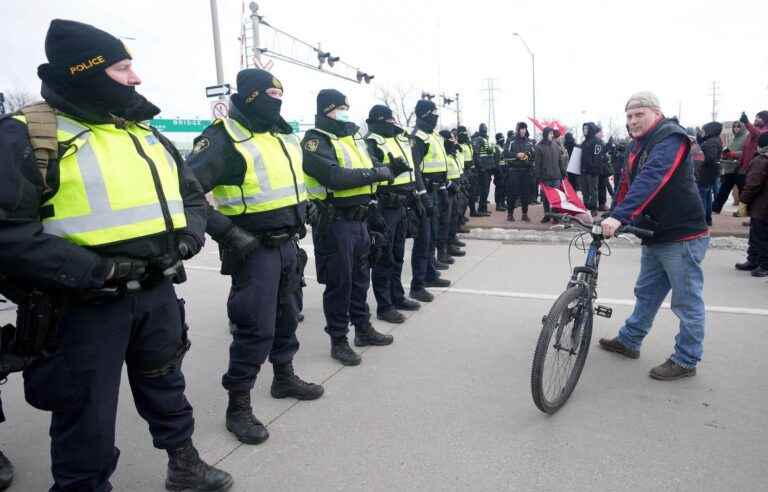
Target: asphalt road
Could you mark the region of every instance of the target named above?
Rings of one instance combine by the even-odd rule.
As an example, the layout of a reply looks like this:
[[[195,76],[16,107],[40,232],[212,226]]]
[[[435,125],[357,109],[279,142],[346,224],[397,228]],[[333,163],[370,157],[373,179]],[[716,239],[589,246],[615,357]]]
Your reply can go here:
[[[271,369],[265,366],[253,395],[257,416],[269,425],[271,440],[257,447],[242,445],[224,429],[225,393],[219,383],[227,362],[229,338],[225,306],[229,280],[219,275],[216,250],[209,248],[189,265],[189,282],[178,289],[187,302],[193,347],[183,364],[197,423],[195,441],[204,456],[235,475],[236,491],[399,491],[597,490],[742,491],[763,490],[768,480],[768,387],[764,354],[768,348],[768,284],[732,269],[741,252],[711,250],[705,262],[705,297],[709,308],[705,354],[697,377],[669,384],[648,379],[647,371],[670,355],[677,323],[669,309],[662,309],[637,361],[629,361],[599,350],[592,350],[580,382],[568,405],[555,416],[545,416],[534,407],[530,394],[530,364],[542,316],[568,280],[567,246],[469,241],[468,255],[445,275],[455,281],[454,288],[437,292],[437,299],[399,326],[373,322],[396,337],[393,346],[364,350],[362,366],[344,369],[330,358],[321,305],[322,287],[311,279],[305,292],[306,320],[300,327],[301,348],[294,365],[304,378],[325,384],[326,396],[312,403],[270,398]],[[50,485],[48,415],[30,408],[23,400],[18,374],[2,388],[8,422],[0,427],[0,446],[15,463],[18,477],[11,491],[44,491]],[[122,386],[117,441],[122,453],[112,484],[120,491],[163,491],[166,453],[153,449],[147,427],[135,410],[127,383]],[[597,318],[593,339],[614,334],[631,308],[632,284],[639,265],[639,248],[617,248],[602,262],[599,293],[615,307],[612,320]],[[0,322],[9,321],[10,311],[0,312]]]

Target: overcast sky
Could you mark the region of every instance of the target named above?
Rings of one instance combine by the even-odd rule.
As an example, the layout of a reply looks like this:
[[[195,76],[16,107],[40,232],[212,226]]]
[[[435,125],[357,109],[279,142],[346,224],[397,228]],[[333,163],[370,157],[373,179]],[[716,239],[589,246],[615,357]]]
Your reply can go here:
[[[768,2],[727,2],[679,1],[481,1],[265,0],[259,1],[260,13],[272,24],[312,43],[322,42],[323,48],[376,76],[373,83],[361,86],[327,75],[277,62],[272,71],[285,84],[284,117],[310,123],[315,112],[315,94],[322,88],[334,87],[349,95],[353,119],[363,121],[380,85],[413,87],[415,93],[461,93],[464,123],[473,128],[488,118],[486,78],[496,79],[496,130],[504,131],[531,115],[531,59],[514,32],[520,32],[536,55],[537,116],[560,119],[572,126],[591,120],[623,127],[623,102],[636,90],[655,90],[667,115],[675,115],[682,109],[683,124],[693,127],[711,120],[713,80],[719,81],[719,120],[735,119],[743,109],[751,115],[768,107],[768,55],[766,51]],[[143,81],[140,91],[164,110],[162,117],[211,118],[203,87],[216,83],[209,0],[133,0],[129,2],[98,0],[2,0],[3,24],[0,34],[3,68],[0,72],[0,91],[25,90],[40,92],[35,67],[44,61],[44,38],[50,19],[58,17],[86,22],[123,37],[134,56],[136,69]],[[226,80],[233,83],[240,65],[239,40],[242,0],[218,0]],[[277,44],[265,35],[266,45],[290,51],[291,45]],[[455,114],[445,110],[440,115],[454,127]]]

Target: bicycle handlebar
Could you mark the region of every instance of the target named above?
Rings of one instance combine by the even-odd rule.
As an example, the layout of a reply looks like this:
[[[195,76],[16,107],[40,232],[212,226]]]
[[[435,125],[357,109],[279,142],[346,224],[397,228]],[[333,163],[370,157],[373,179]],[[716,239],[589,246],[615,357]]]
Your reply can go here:
[[[632,234],[642,239],[653,238],[654,232],[649,230],[640,228],[630,225],[621,225],[616,231],[614,235],[625,234]],[[575,222],[583,228],[592,231],[593,225],[599,225],[601,221],[596,221],[592,223],[585,222],[577,216],[549,213],[547,216],[558,219],[564,223]]]

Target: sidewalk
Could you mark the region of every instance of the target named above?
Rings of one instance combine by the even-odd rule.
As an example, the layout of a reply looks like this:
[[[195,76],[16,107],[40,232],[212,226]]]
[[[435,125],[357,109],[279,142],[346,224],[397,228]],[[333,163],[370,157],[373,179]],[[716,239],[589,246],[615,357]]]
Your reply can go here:
[[[522,213],[519,208],[515,208],[515,222],[506,221],[507,212],[500,212],[495,210],[495,203],[491,202],[488,209],[493,213],[490,217],[472,217],[467,225],[470,229],[474,228],[489,229],[493,228],[548,231],[553,224],[549,223],[544,224],[540,222],[544,215],[544,210],[541,204],[529,206],[528,214],[532,222],[528,223],[520,221]],[[732,217],[732,212],[736,211],[736,207],[731,206],[729,202],[724,208],[722,214],[718,215],[713,214],[713,225],[710,231],[713,237],[731,236],[740,237],[748,237],[749,229],[741,223],[749,218]],[[493,187],[488,199],[493,200]]]

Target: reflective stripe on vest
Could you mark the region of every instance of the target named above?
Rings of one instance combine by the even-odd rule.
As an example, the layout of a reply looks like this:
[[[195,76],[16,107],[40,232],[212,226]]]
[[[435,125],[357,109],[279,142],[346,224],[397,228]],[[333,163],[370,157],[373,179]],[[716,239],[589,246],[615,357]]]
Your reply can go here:
[[[462,150],[463,155],[464,163],[468,163],[466,162],[472,163],[473,161],[473,148],[471,144],[460,144],[460,147]]]
[[[426,174],[433,173],[446,173],[448,170],[448,156],[444,147],[444,139],[438,134],[434,132],[429,135],[429,148],[427,154],[424,158],[422,165],[422,172]]]
[[[268,132],[254,133],[247,129],[234,119],[229,118],[221,120],[237,151],[243,158],[246,164],[246,171],[241,186],[229,185],[216,186],[213,191],[214,200],[218,211],[227,216],[270,211],[295,205],[306,200],[307,196],[302,168],[302,153],[300,145],[295,135],[274,134]]]
[[[61,237],[81,246],[97,246],[159,234],[168,231],[150,165],[137,151],[136,146],[154,163],[171,218],[173,229],[186,227],[184,207],[179,188],[179,178],[176,162],[165,147],[150,130],[132,123],[122,130],[111,124],[91,124],[81,123],[62,115],[57,115],[57,141],[67,148],[59,160],[59,186],[56,192],[43,206],[52,209],[53,215],[42,219],[44,233]],[[25,117],[15,116],[20,121],[26,123]]]
[[[313,131],[324,134],[329,137],[340,166],[346,169],[372,169],[373,165],[364,140],[360,135],[340,137],[320,129],[314,128]],[[323,187],[311,176],[305,175],[308,190],[312,199],[325,199],[330,192],[336,198],[347,198],[364,195],[373,195],[378,187],[376,183],[343,190],[334,190]]]
[[[399,136],[387,138],[371,132],[368,137],[374,140],[384,156],[383,163],[388,166],[390,165],[389,154],[405,159],[409,167],[414,168],[413,160],[410,143],[407,137]],[[396,186],[413,183],[414,179],[413,171],[407,171],[397,175],[391,185],[380,185],[383,186]]]

